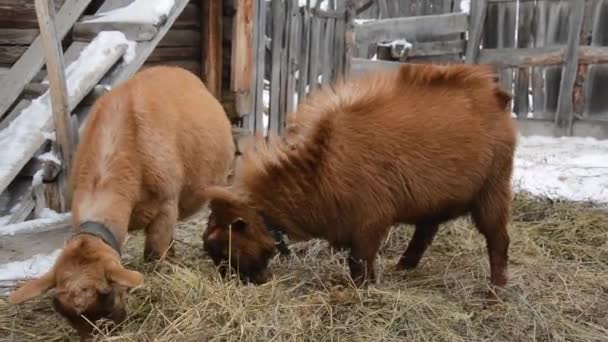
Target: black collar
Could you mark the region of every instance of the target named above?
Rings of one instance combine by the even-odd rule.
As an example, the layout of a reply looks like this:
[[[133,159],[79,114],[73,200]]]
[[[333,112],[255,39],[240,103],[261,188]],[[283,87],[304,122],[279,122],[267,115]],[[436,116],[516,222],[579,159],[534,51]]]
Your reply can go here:
[[[265,228],[270,232],[273,237],[275,241],[275,245],[278,250],[282,255],[286,256],[290,255],[290,251],[284,239],[285,232],[283,228],[274,220],[269,216],[263,212],[259,210],[259,214],[263,221]]]
[[[80,224],[78,232],[74,236],[81,234],[87,234],[95,236],[100,238],[120,255],[121,255],[120,246],[116,238],[112,232],[102,223],[90,221],[87,221]]]

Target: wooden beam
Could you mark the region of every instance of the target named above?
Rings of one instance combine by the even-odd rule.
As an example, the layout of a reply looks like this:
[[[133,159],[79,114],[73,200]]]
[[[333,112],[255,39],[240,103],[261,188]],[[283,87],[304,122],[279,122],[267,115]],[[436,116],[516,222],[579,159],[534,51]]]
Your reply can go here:
[[[201,54],[203,75],[201,75],[209,91],[217,98],[221,97],[222,81],[222,4],[223,0],[203,0],[201,4]]]
[[[5,45],[28,45],[32,43],[38,35],[38,29],[17,29],[9,28],[7,29],[0,29],[0,44]]]
[[[11,45],[6,45],[4,46],[0,46],[0,64],[12,64],[16,62],[23,54],[28,48],[27,46]]]
[[[30,0],[25,1],[23,0],[2,0],[0,3],[0,27],[13,29],[22,28],[28,29],[38,27],[35,10],[34,2]],[[62,6],[65,1],[63,0],[53,0],[54,7],[57,11]]]
[[[493,49],[483,49],[480,53],[478,62],[484,64],[492,64],[500,68],[541,66],[560,65],[564,63],[564,55],[566,48],[564,45],[554,45],[554,46],[539,48],[515,48]],[[599,64],[603,64],[608,63],[608,47],[596,46],[579,46],[578,49],[579,54],[578,65]]]
[[[32,80],[41,69],[44,64],[43,51],[40,35],[38,36],[25,52],[13,66],[7,75],[2,78],[0,85],[0,118],[10,108],[21,93],[26,85]],[[56,29],[57,39],[62,40],[71,28],[74,23],[84,11],[92,0],[66,0],[63,6],[56,16]]]
[[[61,213],[67,211],[71,203],[71,196],[69,184],[69,177],[71,170],[71,164],[74,151],[75,142],[70,119],[70,112],[68,108],[68,96],[65,75],[65,69],[63,59],[63,53],[61,43],[57,36],[54,20],[55,20],[55,12],[54,7],[49,6],[49,0],[35,0],[36,10],[45,57],[47,74],[50,86],[50,91],[53,117],[56,139],[56,145],[58,157],[61,160],[62,172],[59,177],[60,189],[61,189],[59,201]]]
[[[237,10],[234,19],[234,27],[232,41],[232,52],[231,89],[236,92],[250,92],[251,83],[253,56],[253,26],[254,4],[255,0],[242,0],[237,3]]]
[[[121,31],[127,39],[137,41],[149,41],[157,34],[158,30],[156,26],[152,24],[127,22],[90,22],[83,18],[83,21],[76,23],[73,29],[73,39],[79,41],[90,41],[96,37],[99,32],[106,31]]]
[[[468,14],[464,13],[451,13],[447,14],[433,15],[411,17],[406,17],[376,20],[367,22],[360,24],[355,24],[355,39],[358,44],[375,43],[403,38],[413,40],[418,40],[423,37],[445,35],[465,32],[468,28]]]
[[[555,118],[556,128],[556,134],[559,136],[572,134],[572,124],[574,119],[573,106],[573,93],[577,72],[579,53],[580,34],[582,26],[584,14],[585,4],[584,0],[574,0],[570,2],[574,8],[570,13],[570,24],[568,36],[568,41],[564,55],[565,63],[563,66],[556,114]]]

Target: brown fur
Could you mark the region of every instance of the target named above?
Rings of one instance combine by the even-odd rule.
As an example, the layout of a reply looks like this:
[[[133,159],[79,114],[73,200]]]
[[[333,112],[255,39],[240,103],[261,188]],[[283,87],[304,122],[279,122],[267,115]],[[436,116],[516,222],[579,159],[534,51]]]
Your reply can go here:
[[[72,207],[73,225],[76,232],[83,221],[94,221],[102,223],[109,228],[120,244],[124,243],[128,230],[146,229],[144,256],[149,261],[165,255],[171,245],[177,221],[192,215],[207,203],[202,190],[212,184],[225,185],[234,156],[234,148],[229,121],[222,107],[196,76],[180,68],[160,66],[146,69],[100,98],[92,109],[75,156],[72,180],[74,194]],[[93,319],[108,317],[120,322],[125,315],[123,306],[126,288],[140,285],[143,281],[143,275],[122,268],[119,255],[99,238],[89,235],[76,235],[66,245],[55,265],[50,272],[12,293],[10,299],[11,303],[20,303],[42,294],[55,287],[55,306],[85,338],[92,329],[81,317],[81,313]]]
[[[211,187],[207,191],[211,199],[212,219],[204,235],[205,247],[217,264],[231,255],[231,263],[245,277],[256,279],[265,271],[268,259],[276,248],[258,213],[263,212],[279,223],[293,241],[322,237],[338,248],[350,248],[349,264],[352,277],[358,286],[374,278],[374,260],[390,226],[396,223],[415,224],[415,235],[395,268],[406,269],[416,267],[437,231],[438,225],[470,212],[478,229],[487,239],[492,284],[505,286],[509,239],[506,228],[509,219],[511,195],[510,182],[516,138],[516,131],[506,107],[512,97],[497,87],[494,70],[484,66],[402,65],[398,71],[375,73],[313,94],[290,118],[288,130],[281,141],[271,137],[269,144],[260,140],[245,152],[238,168],[233,187]],[[232,250],[228,251],[230,233]]]

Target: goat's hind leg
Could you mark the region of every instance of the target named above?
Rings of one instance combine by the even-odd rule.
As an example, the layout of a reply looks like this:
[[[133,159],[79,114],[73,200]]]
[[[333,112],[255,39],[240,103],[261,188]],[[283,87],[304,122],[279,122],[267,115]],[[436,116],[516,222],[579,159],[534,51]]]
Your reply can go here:
[[[504,287],[507,282],[508,251],[510,240],[507,229],[511,208],[511,200],[510,183],[504,181],[504,184],[498,184],[483,190],[475,204],[472,211],[472,217],[478,230],[485,237],[486,241],[490,264],[491,274],[491,282],[494,287]],[[496,299],[496,295],[492,291],[488,294],[491,299]]]
[[[394,270],[397,271],[408,270],[416,268],[425,252],[432,242],[438,230],[439,225],[435,223],[427,224],[420,223],[415,225],[415,232],[409,243],[407,248],[396,265],[394,266]]]
[[[178,218],[178,210],[177,201],[166,201],[161,206],[156,217],[153,220],[146,229],[146,233],[144,253],[144,260],[149,261],[164,259],[165,256],[174,256],[174,250],[172,245],[175,233],[176,226]]]

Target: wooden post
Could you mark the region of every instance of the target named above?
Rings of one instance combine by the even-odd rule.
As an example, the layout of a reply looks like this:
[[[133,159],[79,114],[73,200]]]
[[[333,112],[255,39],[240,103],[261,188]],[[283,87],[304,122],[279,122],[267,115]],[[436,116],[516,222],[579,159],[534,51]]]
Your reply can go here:
[[[202,77],[205,82],[208,89],[216,98],[221,99],[222,79],[222,21],[223,17],[222,12],[222,0],[203,0],[201,3],[202,16],[201,21],[201,39]]]
[[[479,53],[479,46],[481,41],[487,10],[487,0],[476,0],[471,2],[471,6],[469,20],[469,33],[466,51],[465,63],[470,64],[476,63]]]
[[[74,137],[68,104],[68,98],[62,49],[60,41],[58,40],[54,22],[55,14],[54,6],[49,6],[49,0],[36,0],[35,4],[46,64],[47,76],[49,83],[53,117],[56,139],[56,151],[62,163],[62,171],[59,177],[60,196],[60,211],[65,212],[69,210],[71,199],[71,193],[69,183],[69,176],[71,169],[71,162],[74,149]]]
[[[555,134],[558,136],[571,135],[572,122],[574,117],[573,110],[573,101],[572,101],[574,86],[576,78],[579,56],[580,33],[582,26],[584,14],[585,4],[583,0],[576,0],[572,2],[573,9],[570,13],[571,17],[568,35],[568,41],[564,55],[564,64],[562,68],[562,74],[557,108],[557,112],[555,118]]]
[[[346,78],[351,70],[351,62],[355,48],[356,48],[355,41],[354,24],[354,20],[356,15],[355,8],[355,4],[353,0],[347,0],[346,13],[345,19],[346,23],[345,36],[345,43],[344,64],[343,62],[344,69],[343,74]]]
[[[241,0],[236,2],[237,8],[234,20],[232,43],[231,89],[235,92],[236,109],[239,116],[250,115],[244,118],[243,124],[245,128],[253,129],[254,124],[252,121],[255,101],[252,92],[252,76],[254,71],[253,60],[254,49],[253,48],[254,29],[253,25],[255,0]]]

